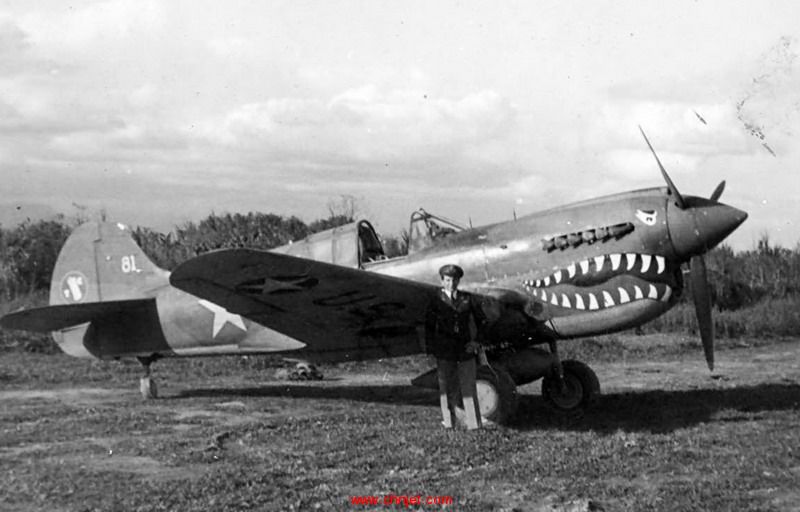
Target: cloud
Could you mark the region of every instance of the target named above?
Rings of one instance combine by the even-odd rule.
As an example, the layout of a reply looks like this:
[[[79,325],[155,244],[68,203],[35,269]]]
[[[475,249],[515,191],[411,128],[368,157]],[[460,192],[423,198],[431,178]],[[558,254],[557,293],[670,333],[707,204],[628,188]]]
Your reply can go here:
[[[383,90],[371,84],[360,88],[352,88],[327,98],[275,98],[262,102],[242,105],[227,114],[221,122],[208,121],[203,130],[204,136],[233,152],[240,150],[264,161],[287,164],[302,162],[307,170],[310,162],[337,166],[346,164],[376,172],[391,166],[390,174],[404,168],[407,178],[430,174],[432,168],[446,164],[456,166],[472,158],[477,148],[487,147],[507,134],[515,123],[515,111],[506,99],[493,91],[480,91],[460,98],[430,97],[425,92],[416,90]]]
[[[78,48],[89,47],[102,43],[106,45],[140,36],[161,29],[164,23],[164,4],[155,0],[111,0],[86,4],[76,7],[65,5],[60,8],[39,10],[26,16],[26,25],[30,30],[30,41],[37,46],[64,51],[72,51]]]
[[[26,51],[30,46],[27,34],[13,21],[9,19],[0,19],[0,58],[6,58],[17,55],[22,52]]]

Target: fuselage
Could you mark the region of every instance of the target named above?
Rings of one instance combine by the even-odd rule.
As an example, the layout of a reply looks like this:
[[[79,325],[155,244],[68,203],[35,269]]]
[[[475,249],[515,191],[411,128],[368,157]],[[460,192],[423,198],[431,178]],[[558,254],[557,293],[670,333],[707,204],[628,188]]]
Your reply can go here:
[[[430,284],[439,284],[438,270],[443,264],[456,263],[466,270],[461,287],[515,306],[514,311],[559,338],[570,338],[622,330],[645,323],[673,306],[682,290],[681,264],[719,243],[747,217],[745,213],[717,202],[690,196],[684,197],[686,208],[676,206],[666,188],[654,188],[613,195],[550,209],[507,222],[442,234],[407,256],[390,259],[372,258],[376,250],[374,230],[364,221],[279,248],[274,251]],[[74,251],[77,256],[61,258],[54,274],[51,303],[75,302],[68,286],[70,275],[86,279],[85,299],[93,301],[135,299],[140,301],[131,314],[111,316],[59,332],[55,337],[65,352],[78,356],[100,357],[234,354],[292,352],[311,359],[358,359],[360,347],[344,347],[334,338],[321,346],[309,346],[169,285],[169,273],[151,264],[125,231],[104,223],[96,234],[89,228],[69,239],[62,253]],[[398,354],[419,352],[417,343],[393,351]],[[85,246],[94,247],[91,258],[80,252]],[[492,318],[503,322],[502,310]]]

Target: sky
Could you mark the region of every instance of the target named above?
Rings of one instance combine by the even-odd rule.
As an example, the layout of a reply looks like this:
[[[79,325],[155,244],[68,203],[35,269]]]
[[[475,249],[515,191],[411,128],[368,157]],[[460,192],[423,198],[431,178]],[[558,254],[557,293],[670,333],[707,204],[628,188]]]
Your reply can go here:
[[[800,5],[795,1],[509,1],[503,2],[342,0],[320,1],[5,1],[0,1],[0,217],[4,226],[20,217],[56,213],[92,216],[168,231],[187,221],[198,221],[210,213],[257,211],[296,216],[308,222],[324,216],[345,197],[355,198],[359,213],[389,237],[407,226],[410,213],[420,207],[463,223],[485,224],[604,194],[665,185],[638,129],[641,124],[682,195],[709,196],[721,179],[728,182],[721,201],[749,212],[749,219],[726,241],[737,250],[751,249],[765,234],[773,244],[793,248],[800,242]]]

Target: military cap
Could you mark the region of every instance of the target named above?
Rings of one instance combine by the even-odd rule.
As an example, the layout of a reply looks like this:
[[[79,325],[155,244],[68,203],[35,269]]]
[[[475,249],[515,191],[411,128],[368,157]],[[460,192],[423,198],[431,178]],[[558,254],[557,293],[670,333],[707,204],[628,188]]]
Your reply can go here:
[[[463,269],[456,265],[452,264],[448,264],[443,266],[439,270],[439,274],[441,277],[448,276],[456,278],[461,278],[464,274]]]

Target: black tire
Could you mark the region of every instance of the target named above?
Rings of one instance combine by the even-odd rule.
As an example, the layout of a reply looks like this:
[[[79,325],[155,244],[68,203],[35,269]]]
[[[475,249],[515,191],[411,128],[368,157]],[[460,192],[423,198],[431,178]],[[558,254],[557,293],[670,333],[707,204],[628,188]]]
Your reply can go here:
[[[565,391],[561,392],[557,378],[554,373],[545,376],[542,382],[542,394],[545,400],[553,407],[562,411],[572,411],[588,407],[596,400],[600,393],[599,381],[593,370],[587,365],[579,361],[568,360],[562,362]]]
[[[493,366],[481,366],[477,368],[476,383],[478,400],[481,416],[495,423],[503,424],[509,422],[515,414],[518,406],[518,396],[516,390],[516,385],[507,371],[499,365]]]

